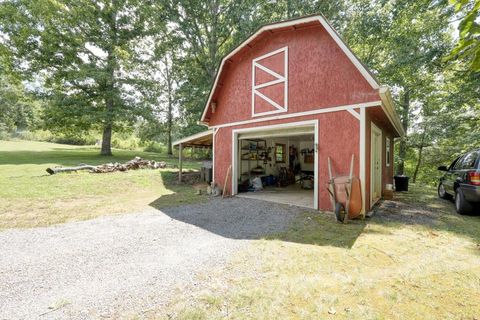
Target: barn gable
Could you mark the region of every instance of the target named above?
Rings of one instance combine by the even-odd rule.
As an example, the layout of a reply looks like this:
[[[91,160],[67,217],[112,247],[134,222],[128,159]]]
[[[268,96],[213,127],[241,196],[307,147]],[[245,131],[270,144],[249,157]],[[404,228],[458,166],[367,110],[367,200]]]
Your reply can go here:
[[[223,59],[202,116],[203,123],[213,126],[223,123],[259,118],[270,115],[276,115],[365,102],[380,101],[378,90],[380,85],[349,49],[323,17],[319,15],[268,25],[263,27]]]

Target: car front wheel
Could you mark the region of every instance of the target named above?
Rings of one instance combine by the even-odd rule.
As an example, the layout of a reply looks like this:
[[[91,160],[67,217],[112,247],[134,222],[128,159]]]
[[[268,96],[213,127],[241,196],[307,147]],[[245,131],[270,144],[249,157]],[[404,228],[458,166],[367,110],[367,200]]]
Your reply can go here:
[[[465,198],[461,189],[457,188],[455,196],[455,205],[457,213],[462,214],[467,214],[472,212],[472,206]]]
[[[440,182],[437,189],[439,198],[444,199],[450,199],[451,197],[446,191],[444,186],[442,182]]]

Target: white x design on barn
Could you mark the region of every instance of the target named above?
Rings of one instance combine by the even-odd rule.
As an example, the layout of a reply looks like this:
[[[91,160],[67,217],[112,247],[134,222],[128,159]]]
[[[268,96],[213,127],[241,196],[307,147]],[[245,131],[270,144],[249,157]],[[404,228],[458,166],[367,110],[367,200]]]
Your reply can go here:
[[[284,47],[256,58],[252,62],[252,117],[284,112],[288,111],[288,47]],[[275,65],[273,59],[277,59],[282,58],[282,63]],[[265,102],[270,108],[266,110]],[[276,95],[271,95],[273,91]],[[260,77],[263,73],[263,79]],[[267,89],[271,89],[269,93]],[[260,104],[264,105],[261,108]]]

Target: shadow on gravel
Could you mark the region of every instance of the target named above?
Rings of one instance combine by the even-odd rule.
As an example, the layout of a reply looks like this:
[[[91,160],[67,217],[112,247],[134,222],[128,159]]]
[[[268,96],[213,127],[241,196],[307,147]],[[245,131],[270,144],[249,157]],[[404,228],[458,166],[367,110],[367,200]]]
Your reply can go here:
[[[259,200],[233,197],[224,199],[220,197],[210,198],[195,196],[203,203],[178,205],[178,193],[165,195],[153,201],[149,205],[176,220],[193,225],[223,237],[234,239],[255,239],[278,240],[311,245],[351,248],[358,237],[363,231],[366,225],[366,221],[353,221],[346,225],[337,223],[333,214],[325,214],[315,210],[273,203]]]
[[[168,207],[169,196],[164,196],[149,204],[176,220],[191,224],[221,236],[234,239],[258,239],[277,240],[322,246],[331,246],[345,248],[351,248],[357,239],[364,231],[367,225],[381,225],[386,236],[393,230],[404,227],[418,227],[433,231],[444,231],[466,237],[480,244],[480,216],[462,216],[457,214],[451,202],[443,200],[437,198],[433,189],[412,186],[411,191],[404,193],[396,193],[394,201],[384,201],[374,208],[375,212],[372,218],[365,220],[354,220],[345,225],[337,223],[333,215],[312,210],[251,199],[239,198],[230,198],[226,199],[218,198],[205,199],[205,203],[175,207]]]
[[[351,248],[366,226],[366,221],[352,221],[345,225],[337,223],[333,215],[303,208],[244,198],[212,198],[201,204],[188,205],[176,207],[162,207],[168,196],[164,196],[149,204],[173,219],[196,226],[226,238],[237,239],[255,239],[278,240],[312,245]]]
[[[204,203],[198,204],[187,205],[172,207],[163,207],[169,196],[163,196],[149,204],[151,206],[161,211],[173,219],[193,225],[224,237],[235,239],[260,239],[270,234],[280,232],[286,230],[291,223],[302,210],[301,208],[274,204],[257,200],[238,198],[230,198],[226,199],[218,198],[205,199]]]

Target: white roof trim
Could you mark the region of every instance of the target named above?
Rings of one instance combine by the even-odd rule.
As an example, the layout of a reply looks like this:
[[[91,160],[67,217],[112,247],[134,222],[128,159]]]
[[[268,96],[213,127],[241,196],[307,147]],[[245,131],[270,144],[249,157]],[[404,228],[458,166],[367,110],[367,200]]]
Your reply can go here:
[[[212,135],[213,137],[213,130],[209,129],[210,130],[203,131],[199,133],[189,136],[183,138],[179,140],[174,141],[172,144],[172,146],[176,146],[181,144],[189,142],[189,141],[205,137],[209,135]]]
[[[205,117],[213,95],[217,86],[221,72],[227,60],[229,59],[260,34],[265,31],[277,29],[315,21],[319,21],[333,39],[372,87],[374,89],[378,89],[381,87],[364,66],[347,46],[332,27],[323,16],[319,15],[308,17],[266,25],[262,27],[245,41],[244,41],[226,56],[222,60],[220,66],[217,72],[217,74],[201,118],[201,122],[205,122]]]
[[[391,96],[390,90],[387,86],[383,86],[379,89],[379,93],[382,101],[382,108],[392,124],[399,135],[401,137],[405,136],[406,134],[401,121],[398,114],[395,110],[393,100]]]

